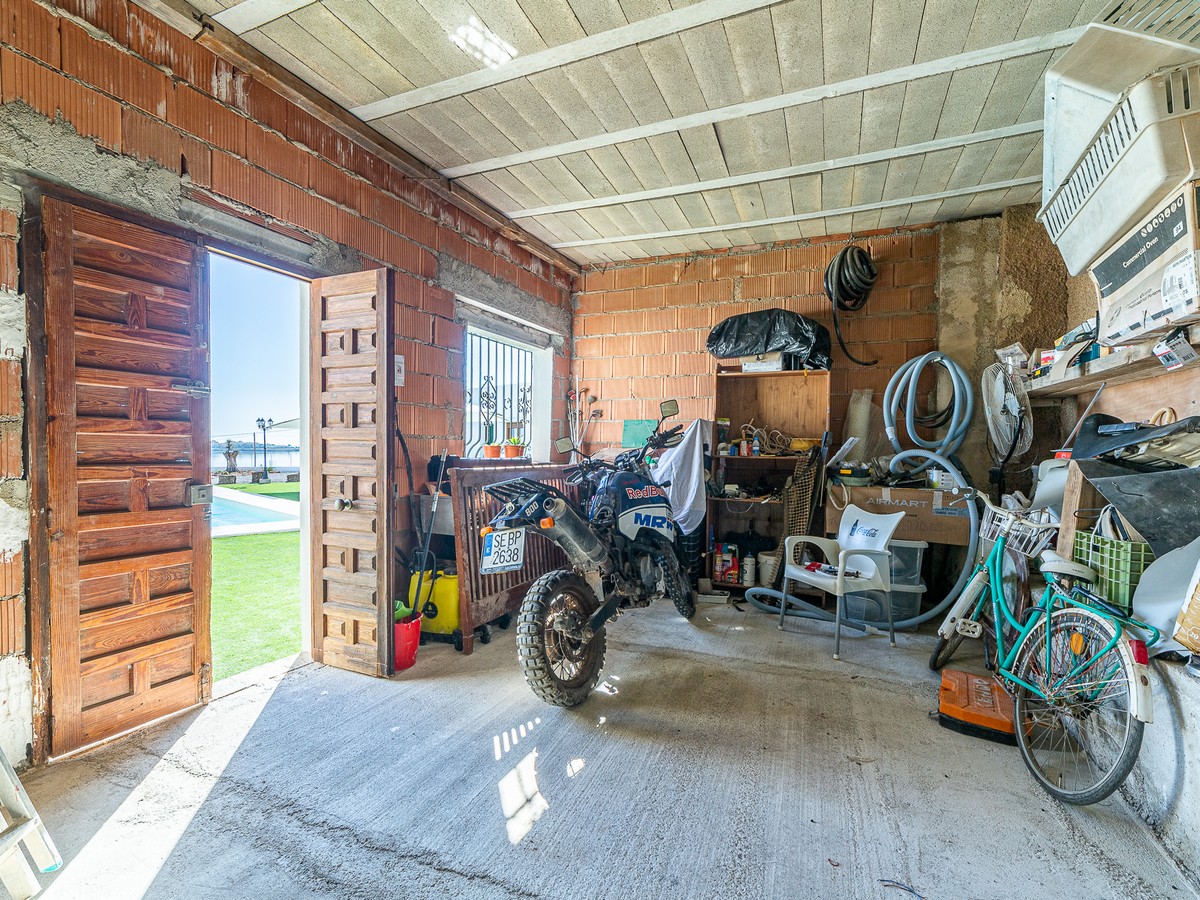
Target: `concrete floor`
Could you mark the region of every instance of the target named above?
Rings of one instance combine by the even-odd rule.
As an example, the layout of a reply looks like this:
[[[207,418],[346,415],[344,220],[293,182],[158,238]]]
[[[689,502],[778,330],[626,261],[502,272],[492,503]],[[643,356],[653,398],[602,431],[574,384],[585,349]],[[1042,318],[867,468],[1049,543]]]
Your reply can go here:
[[[296,660],[223,682],[209,707],[108,748],[31,773],[25,782],[67,861],[46,897],[423,898],[904,898],[904,884],[924,898],[1196,897],[1121,799],[1084,809],[1064,808],[1046,797],[1027,774],[1015,750],[952,733],[930,720],[939,680],[924,667],[931,638],[905,635],[894,652],[883,636],[845,638],[842,663],[831,660],[830,626],[792,619],[783,634],[763,612],[705,605],[689,625],[661,602],[612,626],[604,687],[576,711],[554,709],[537,702],[518,673],[511,631],[464,658],[443,644],[421,647],[416,668],[392,681],[375,680]]]

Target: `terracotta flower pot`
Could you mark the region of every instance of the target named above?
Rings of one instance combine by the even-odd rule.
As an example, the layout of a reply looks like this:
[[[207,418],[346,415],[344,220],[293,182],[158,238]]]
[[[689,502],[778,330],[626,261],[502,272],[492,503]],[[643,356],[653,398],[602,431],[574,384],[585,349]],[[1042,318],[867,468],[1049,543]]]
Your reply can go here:
[[[518,458],[524,455],[525,449],[524,445],[507,444],[503,445],[505,458]]]
[[[486,444],[483,448],[483,458],[501,458],[501,445],[497,444]]]

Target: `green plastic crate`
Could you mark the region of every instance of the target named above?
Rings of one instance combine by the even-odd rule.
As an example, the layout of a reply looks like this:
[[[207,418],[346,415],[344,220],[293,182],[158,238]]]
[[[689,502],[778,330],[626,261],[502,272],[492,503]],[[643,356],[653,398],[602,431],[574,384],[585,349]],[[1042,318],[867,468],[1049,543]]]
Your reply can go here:
[[[1096,570],[1100,579],[1093,587],[1093,591],[1128,614],[1132,612],[1132,598],[1141,576],[1146,568],[1156,557],[1148,544],[1107,538],[1088,532],[1079,532],[1075,534],[1074,560]]]

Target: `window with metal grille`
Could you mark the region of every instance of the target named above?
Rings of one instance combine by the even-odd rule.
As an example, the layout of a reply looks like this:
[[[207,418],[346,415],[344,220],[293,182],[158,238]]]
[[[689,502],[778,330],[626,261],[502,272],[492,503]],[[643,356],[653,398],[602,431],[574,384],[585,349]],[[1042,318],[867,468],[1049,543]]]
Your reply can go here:
[[[464,450],[467,457],[484,456],[483,447],[489,444],[516,443],[527,445],[532,441],[534,405],[534,348],[491,334],[469,328],[467,334],[464,381],[466,405],[464,421]]]

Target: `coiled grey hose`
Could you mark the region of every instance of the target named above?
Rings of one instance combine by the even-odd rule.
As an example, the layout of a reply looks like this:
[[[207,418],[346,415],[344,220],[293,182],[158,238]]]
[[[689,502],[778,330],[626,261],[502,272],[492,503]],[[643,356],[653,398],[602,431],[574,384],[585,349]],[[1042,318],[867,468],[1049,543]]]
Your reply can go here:
[[[902,450],[897,431],[897,421],[902,395],[904,398],[904,422],[909,439],[921,449],[932,451],[944,457],[952,457],[961,447],[973,416],[974,398],[971,382],[965,370],[951,358],[940,352],[934,351],[909,360],[893,375],[886,388],[883,399],[883,411],[885,430],[893,449],[899,454]],[[918,383],[925,367],[932,364],[941,366],[949,376],[953,396],[946,407],[930,415],[919,415]],[[933,428],[947,427],[941,440],[927,441],[918,434],[918,426]],[[926,460],[912,470],[913,474],[924,470],[931,460]]]
[[[929,611],[894,623],[896,629],[912,628],[943,615],[957,598],[969,580],[977,560],[980,518],[978,509],[973,499],[965,501],[970,521],[970,537],[964,565],[955,584],[942,601]],[[892,460],[890,470],[895,474],[916,470],[905,470],[902,465],[909,460],[923,459],[922,468],[932,462],[945,469],[959,487],[966,488],[969,484],[956,466],[939,454],[917,449],[899,452]],[[746,600],[757,608],[777,615],[780,607],[767,604],[761,598],[772,598],[778,603],[783,603],[783,592],[759,586],[746,591]],[[787,610],[786,615],[833,621],[834,616],[825,611],[796,597],[789,597],[788,606],[801,605]],[[887,629],[887,621],[866,621],[865,625],[879,629]]]

